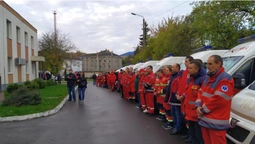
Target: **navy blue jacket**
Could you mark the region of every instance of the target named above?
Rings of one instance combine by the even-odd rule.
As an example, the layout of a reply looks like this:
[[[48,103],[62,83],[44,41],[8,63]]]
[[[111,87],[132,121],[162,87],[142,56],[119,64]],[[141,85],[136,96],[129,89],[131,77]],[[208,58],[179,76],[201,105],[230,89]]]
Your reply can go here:
[[[75,86],[76,78],[74,74],[72,73],[70,73],[66,75],[65,79],[67,82],[67,86]]]
[[[170,78],[168,85],[163,91],[164,92],[165,90],[166,96],[164,102],[168,102],[170,97],[170,95],[172,92],[171,87],[172,83],[174,80],[175,79],[181,75],[182,75],[182,72],[184,71],[180,71],[179,73],[172,74],[172,76]]]

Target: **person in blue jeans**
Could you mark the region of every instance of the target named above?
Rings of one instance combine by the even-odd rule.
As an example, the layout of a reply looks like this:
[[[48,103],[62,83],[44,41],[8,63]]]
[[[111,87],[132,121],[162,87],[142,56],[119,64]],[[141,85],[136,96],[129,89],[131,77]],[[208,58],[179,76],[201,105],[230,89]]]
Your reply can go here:
[[[72,69],[69,69],[69,74],[66,75],[65,80],[66,82],[67,80],[67,85],[68,89],[69,97],[68,101],[72,101],[73,98],[73,101],[76,101],[75,88],[76,78],[74,74],[73,73]]]
[[[82,73],[78,74],[77,82],[78,86],[79,102],[81,104],[85,103],[84,102],[85,95],[85,91],[87,87],[87,80],[86,80],[84,72],[80,72]]]

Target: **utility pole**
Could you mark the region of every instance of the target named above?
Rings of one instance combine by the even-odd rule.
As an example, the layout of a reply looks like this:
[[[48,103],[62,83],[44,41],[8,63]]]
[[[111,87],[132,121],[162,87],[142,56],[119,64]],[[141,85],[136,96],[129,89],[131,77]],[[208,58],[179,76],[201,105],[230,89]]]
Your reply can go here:
[[[134,13],[130,13],[133,15],[135,15],[143,18],[143,29],[142,27],[143,33],[143,48],[147,47],[146,46],[146,23],[145,18],[141,15]]]
[[[57,34],[56,21],[56,13],[57,15],[56,11],[53,12],[54,16],[54,31],[55,37],[54,36],[55,39],[55,43],[57,40]]]
[[[143,48],[145,48],[146,44],[146,32],[145,19],[143,17]]]

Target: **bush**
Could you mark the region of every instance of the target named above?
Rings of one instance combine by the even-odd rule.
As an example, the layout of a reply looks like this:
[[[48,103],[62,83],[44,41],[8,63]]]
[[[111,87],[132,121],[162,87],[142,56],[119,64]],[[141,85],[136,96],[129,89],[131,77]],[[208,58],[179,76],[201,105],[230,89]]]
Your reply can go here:
[[[18,89],[16,90],[12,93],[11,94],[9,98],[4,100],[3,103],[4,106],[10,106],[8,105],[17,106],[32,105],[36,105],[40,103],[41,102],[41,98],[39,92],[38,92],[34,90],[30,90],[24,85],[22,86]]]
[[[39,88],[39,84],[35,82],[31,82],[28,86],[27,84],[27,88],[30,89],[34,89],[34,90]]]
[[[7,91],[8,93],[12,93],[13,92],[19,88],[19,85],[17,84],[9,84],[7,87]]]
[[[56,82],[52,80],[47,80],[46,82],[48,87],[49,86],[56,85]]]
[[[44,89],[46,86],[46,82],[44,80],[38,79],[34,79],[34,83],[35,81],[39,86],[40,89]]]
[[[27,80],[27,81],[23,83],[27,86],[32,82]]]

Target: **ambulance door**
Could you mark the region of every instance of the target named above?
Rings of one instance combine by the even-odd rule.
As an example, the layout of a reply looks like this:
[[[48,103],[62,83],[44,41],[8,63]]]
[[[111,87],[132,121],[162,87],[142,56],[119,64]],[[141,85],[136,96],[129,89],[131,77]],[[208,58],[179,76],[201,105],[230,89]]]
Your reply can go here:
[[[240,73],[244,74],[245,78],[245,85],[247,86],[251,84],[255,79],[255,58],[253,58],[249,60],[244,63],[235,73]],[[236,89],[236,93],[240,91],[242,89]]]

